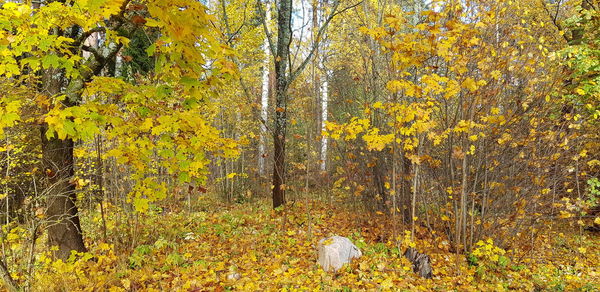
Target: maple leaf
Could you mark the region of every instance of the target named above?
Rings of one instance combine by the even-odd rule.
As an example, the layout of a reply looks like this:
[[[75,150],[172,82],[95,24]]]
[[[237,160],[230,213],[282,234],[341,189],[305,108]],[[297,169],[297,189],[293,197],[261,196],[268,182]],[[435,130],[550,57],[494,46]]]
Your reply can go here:
[[[472,92],[476,91],[478,88],[477,82],[472,78],[471,77],[467,77],[462,83],[462,87],[467,89]]]

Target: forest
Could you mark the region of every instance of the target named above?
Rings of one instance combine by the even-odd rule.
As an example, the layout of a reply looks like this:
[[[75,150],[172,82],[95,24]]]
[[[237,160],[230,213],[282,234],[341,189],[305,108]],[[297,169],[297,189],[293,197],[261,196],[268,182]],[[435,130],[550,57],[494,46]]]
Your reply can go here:
[[[0,275],[5,291],[587,291],[600,291],[600,0],[0,0]]]

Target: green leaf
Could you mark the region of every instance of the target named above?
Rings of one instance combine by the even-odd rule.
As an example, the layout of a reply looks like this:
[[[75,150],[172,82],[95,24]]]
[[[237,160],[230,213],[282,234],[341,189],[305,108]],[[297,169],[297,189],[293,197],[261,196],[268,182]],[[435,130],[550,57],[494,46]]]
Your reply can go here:
[[[75,137],[77,135],[77,131],[75,129],[75,123],[69,119],[66,119],[63,124],[63,129],[65,133],[71,137]]]
[[[178,178],[179,182],[183,183],[190,182],[190,176],[188,172],[180,172],[178,176]]]
[[[149,199],[137,197],[133,199],[133,205],[136,211],[142,213],[146,213],[149,208]]]
[[[50,67],[57,68],[59,67],[60,61],[60,57],[57,57],[59,56],[52,54],[48,54],[50,55],[46,55],[42,60],[42,67],[45,69],[49,69]]]

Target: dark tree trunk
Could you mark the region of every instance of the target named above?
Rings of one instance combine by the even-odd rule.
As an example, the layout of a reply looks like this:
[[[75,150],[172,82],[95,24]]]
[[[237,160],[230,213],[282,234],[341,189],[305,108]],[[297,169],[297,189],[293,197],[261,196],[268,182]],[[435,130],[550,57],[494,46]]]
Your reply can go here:
[[[70,256],[72,250],[80,252],[86,251],[82,235],[76,202],[75,184],[72,181],[74,173],[73,139],[67,139],[63,140],[56,138],[46,139],[47,126],[41,126],[43,164],[47,175],[48,184],[46,189],[47,193],[47,203],[46,218],[49,222],[48,231],[48,243],[51,247],[56,245],[59,249],[54,252],[54,257],[65,260]]]
[[[407,224],[412,221],[411,217],[412,217],[411,211],[412,201],[412,191],[411,193],[412,185],[411,174],[413,173],[412,164],[404,155],[401,155],[400,158],[402,165],[402,170],[403,168],[401,183],[402,183],[401,202],[400,202],[403,218],[404,223]]]
[[[377,209],[383,211],[387,209],[385,203],[388,199],[388,193],[385,186],[385,180],[386,182],[385,176],[386,170],[385,161],[383,155],[377,155],[377,162],[373,169],[375,189],[376,189],[376,196],[372,199]]]
[[[272,197],[273,201],[273,207],[276,208],[284,204],[285,202],[285,191],[284,187],[285,173],[285,139],[284,135],[276,131],[274,139],[274,155],[275,159],[274,162],[273,185],[274,186],[273,191]],[[285,133],[285,130],[282,131]]]
[[[291,62],[289,57],[290,55],[290,46],[292,39],[292,16],[293,0],[278,0],[278,21],[277,40],[276,44],[272,44],[268,30],[268,26],[266,22],[263,23],[275,61],[275,100],[276,107],[273,133],[274,137],[273,197],[273,205],[275,209],[285,203],[285,172],[286,168],[285,161],[286,128],[287,124],[287,108],[288,88],[291,82],[301,73],[317,50],[317,46],[318,42],[329,22],[332,19],[339,4],[339,1],[334,1],[332,12],[325,21],[323,25],[319,28],[315,42],[309,54],[301,63],[299,67],[292,71],[288,66]]]
[[[292,4],[292,0],[280,0],[278,4],[278,32],[275,59],[276,101],[276,107],[274,125],[274,153],[273,188],[272,196],[273,200],[273,207],[277,208],[285,203],[285,151],[287,116],[287,91],[290,79],[287,73],[288,68],[289,48],[292,37],[291,22]]]
[[[74,171],[73,139],[69,139],[47,138],[46,133],[48,129],[47,124],[43,124],[40,128],[42,152],[42,163],[46,176],[46,181],[44,194],[46,202],[46,214],[48,237],[48,245],[51,247],[55,246],[59,249],[53,252],[55,258],[66,260],[70,255],[72,249],[79,252],[86,251],[82,235],[76,202],[75,186],[72,182]],[[53,96],[60,94],[64,85],[65,80],[59,70],[47,69],[42,76],[41,91]],[[67,98],[63,104],[68,107],[76,104]]]
[[[44,123],[40,129],[41,134],[42,154],[43,166],[47,175],[47,184],[45,193],[47,202],[46,214],[48,222],[48,245],[59,247],[54,253],[55,257],[63,260],[68,258],[73,250],[80,252],[86,251],[83,239],[76,203],[75,185],[72,181],[74,173],[73,139],[69,138],[65,139],[51,138],[46,137],[48,126]],[[43,71],[40,91],[52,97],[62,94],[67,95],[62,104],[66,107],[74,106],[81,101],[81,94],[86,82],[90,81],[94,76],[98,76],[109,60],[114,60],[123,44],[108,46],[108,50],[105,56],[101,57],[94,56],[87,61],[80,72],[80,78],[66,79],[62,70],[54,69],[48,69]],[[71,30],[74,35],[79,34],[80,28],[75,25]],[[112,29],[119,27],[123,24],[123,20],[119,20]],[[41,4],[37,3],[32,6],[36,10]],[[63,34],[63,30],[57,30],[59,34]],[[81,51],[74,51],[75,54],[81,54]]]

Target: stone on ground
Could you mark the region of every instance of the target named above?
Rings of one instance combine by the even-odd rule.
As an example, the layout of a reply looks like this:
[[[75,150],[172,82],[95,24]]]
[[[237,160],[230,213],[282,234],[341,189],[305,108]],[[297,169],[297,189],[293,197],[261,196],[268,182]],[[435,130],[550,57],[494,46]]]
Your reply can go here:
[[[325,271],[337,271],[345,264],[350,262],[354,258],[359,258],[363,253],[347,238],[339,236],[332,236],[332,237],[321,239],[318,244],[318,262]]]

